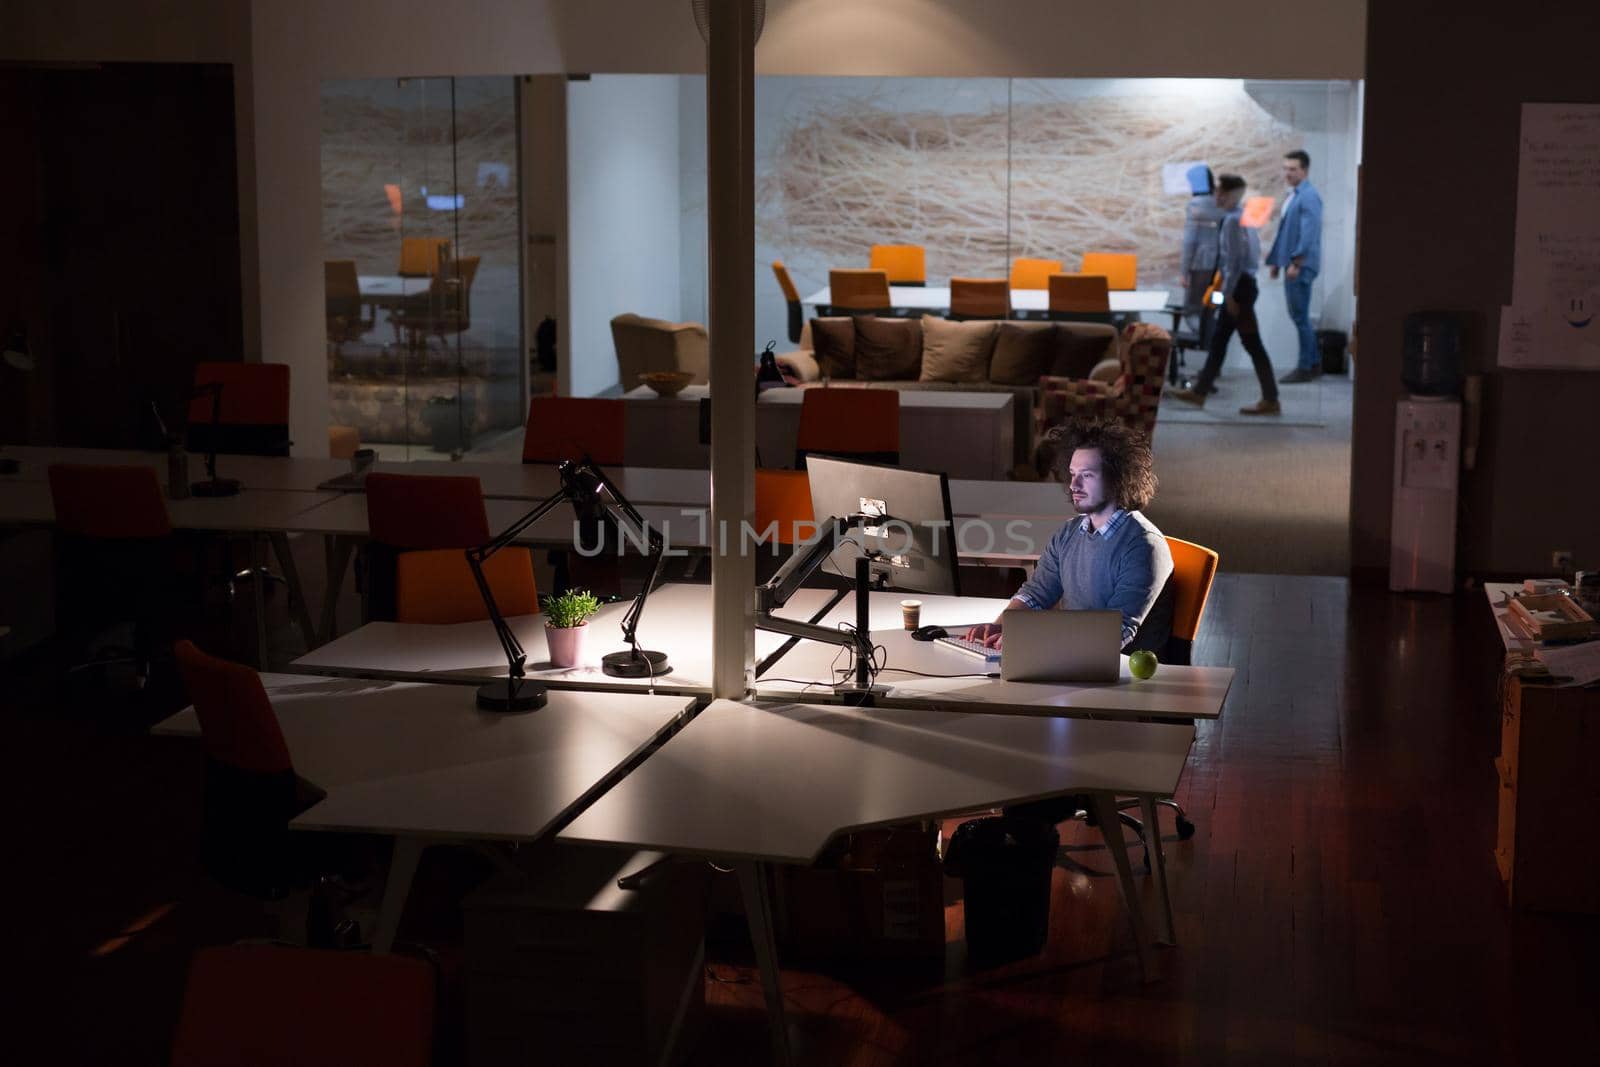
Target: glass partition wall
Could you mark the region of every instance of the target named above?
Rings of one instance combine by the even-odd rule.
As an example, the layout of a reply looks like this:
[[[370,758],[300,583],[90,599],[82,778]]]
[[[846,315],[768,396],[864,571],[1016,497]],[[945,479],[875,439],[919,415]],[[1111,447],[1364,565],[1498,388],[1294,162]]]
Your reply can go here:
[[[520,426],[526,407],[520,300],[517,96],[514,79],[433,77],[323,83],[322,95],[322,185],[331,422],[356,427],[363,443],[390,459],[431,458],[485,450]]]

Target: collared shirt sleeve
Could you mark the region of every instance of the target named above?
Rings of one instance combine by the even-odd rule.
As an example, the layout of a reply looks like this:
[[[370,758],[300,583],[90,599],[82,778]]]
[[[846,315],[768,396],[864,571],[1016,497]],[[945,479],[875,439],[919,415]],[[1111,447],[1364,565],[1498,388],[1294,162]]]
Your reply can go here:
[[[1062,599],[1063,589],[1060,574],[1060,558],[1066,544],[1080,520],[1074,519],[1054,535],[1041,554],[1032,575],[1018,590],[1014,597],[1035,610],[1045,610],[1055,607]]]

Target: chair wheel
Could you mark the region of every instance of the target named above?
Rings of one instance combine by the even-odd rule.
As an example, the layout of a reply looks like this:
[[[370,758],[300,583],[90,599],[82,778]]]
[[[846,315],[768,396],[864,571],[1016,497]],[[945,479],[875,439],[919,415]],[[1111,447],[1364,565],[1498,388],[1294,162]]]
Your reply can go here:
[[[1176,820],[1176,826],[1177,834],[1180,840],[1189,840],[1194,836],[1196,829],[1195,824],[1186,817],[1179,815]]]

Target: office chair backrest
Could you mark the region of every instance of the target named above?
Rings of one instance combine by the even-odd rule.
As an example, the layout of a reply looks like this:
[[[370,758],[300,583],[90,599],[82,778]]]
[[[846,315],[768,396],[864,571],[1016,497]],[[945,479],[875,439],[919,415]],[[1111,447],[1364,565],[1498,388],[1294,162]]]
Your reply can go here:
[[[462,549],[484,543],[491,537],[479,479],[474,476],[414,475],[373,472],[368,474],[365,485],[370,539],[401,550],[448,548]]]
[[[1005,319],[1011,315],[1010,284],[1007,279],[984,279],[960,277],[952,277],[950,288],[950,318],[955,319]]]
[[[120,540],[164,538],[172,532],[160,483],[153,468],[146,466],[51,464],[47,471],[57,527],[65,534],[86,538]]]
[[[404,955],[312,949],[265,944],[240,944],[202,948],[191,963],[171,1058],[172,1067],[249,1063],[261,1067],[292,1067],[308,1063],[340,1064],[355,1067],[424,1067],[432,1062],[436,1004],[436,980],[432,965]]]
[[[326,314],[329,318],[343,317],[352,322],[360,319],[360,290],[356,263],[353,259],[325,260],[325,294]]]
[[[287,364],[242,362],[203,362],[195,365],[194,387],[216,384],[222,386],[215,428],[212,423],[214,397],[204,394],[191,397],[188,408],[187,446],[191,452],[216,452],[246,455],[289,455],[290,368]]]
[[[426,237],[404,237],[402,241],[398,272],[402,276],[425,277],[440,273],[440,268],[448,262],[450,253],[450,242],[448,238]]]
[[[1010,275],[1010,289],[1047,290],[1049,274],[1062,272],[1063,264],[1058,260],[1031,258],[1024,257],[1013,260]]]
[[[923,246],[912,244],[881,244],[871,246],[869,264],[871,269],[885,271],[889,285],[923,286],[926,282],[925,251]]]
[[[772,269],[786,301],[787,313],[787,330],[789,341],[795,344],[800,343],[803,326],[803,311],[798,290],[782,260],[773,260]]]
[[[255,669],[208,655],[186,639],[174,644],[176,661],[201,725],[202,745],[208,757],[236,769],[257,774],[275,774],[292,770],[292,761],[271,703]]]
[[[525,432],[522,459],[524,463],[558,463],[564,460],[580,460],[586,454],[600,465],[617,466],[625,462],[625,401],[614,398],[541,397],[531,398]]]
[[[398,557],[396,584],[396,621],[405,623],[447,624],[487,619],[489,615],[464,552],[457,549],[403,551]],[[482,568],[502,617],[535,614],[539,610],[536,585],[530,552],[522,546],[509,545],[484,561]]]
[[[1189,664],[1193,641],[1196,637],[1219,561],[1219,555],[1214,551],[1196,544],[1168,536],[1167,540],[1174,567],[1168,583],[1174,587],[1173,611],[1171,632],[1163,662]]]
[[[757,469],[754,473],[754,523],[756,531],[761,532],[776,523],[775,539],[779,544],[794,545],[802,542],[815,527],[802,524],[814,523],[808,473],[804,470]]]
[[[899,460],[899,394],[896,389],[840,388],[807,388],[802,400],[797,440],[796,469],[804,469],[804,456],[814,453],[873,462],[897,464]]]
[[[836,309],[865,312],[883,311],[891,306],[888,275],[884,270],[834,269],[829,271],[830,306]]]
[[[1137,254],[1089,252],[1084,254],[1079,273],[1104,275],[1108,280],[1109,289],[1117,291],[1129,291],[1137,288]]]
[[[1104,275],[1055,273],[1048,277],[1048,308],[1050,312],[1068,312],[1109,313],[1110,308],[1108,279]]]

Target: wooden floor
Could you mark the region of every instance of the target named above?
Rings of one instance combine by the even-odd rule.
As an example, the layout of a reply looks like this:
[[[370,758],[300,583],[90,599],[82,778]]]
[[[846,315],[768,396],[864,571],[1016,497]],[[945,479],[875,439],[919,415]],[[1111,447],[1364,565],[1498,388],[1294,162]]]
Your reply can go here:
[[[1222,575],[1195,660],[1240,671],[1222,720],[1201,727],[1180,794],[1199,832],[1183,843],[1165,826],[1179,947],[1159,950],[1160,981],[1141,985],[1108,859],[1089,830],[1068,827],[1055,879],[1050,941],[1043,956],[994,971],[965,970],[959,903],[947,910],[951,940],[944,974],[784,972],[795,1058],[802,1064],[1478,1063],[1567,1062],[1600,1040],[1596,1006],[1600,922],[1592,917],[1513,915],[1504,907],[1491,858],[1498,721],[1493,691],[1498,644],[1479,596],[1405,598],[1325,578]],[[4,914],[19,993],[8,999],[11,1062],[163,1063],[180,999],[185,965],[194,948],[260,932],[255,912],[209,886],[194,861],[200,774],[194,747],[142,735],[141,726],[181,699],[168,689],[123,702],[63,695],[45,658],[5,667],[7,859]],[[708,1014],[690,1058],[704,1064],[761,1062],[768,1047],[759,984],[736,946],[708,966]],[[473,870],[425,861],[403,935],[437,947],[447,975],[460,971],[452,902]],[[460,1032],[450,999],[437,1060],[460,1063]],[[277,603],[274,634],[292,641]],[[1580,840],[1573,862],[1595,862]]]

